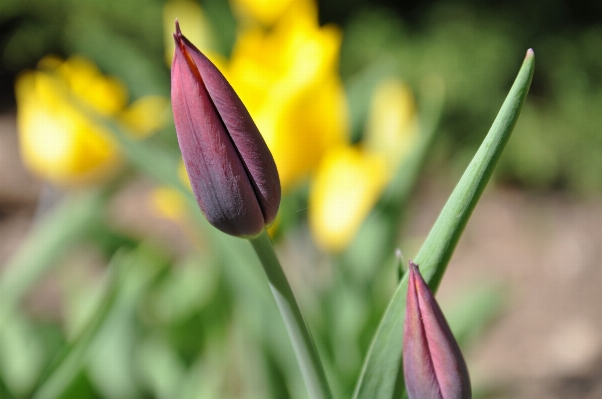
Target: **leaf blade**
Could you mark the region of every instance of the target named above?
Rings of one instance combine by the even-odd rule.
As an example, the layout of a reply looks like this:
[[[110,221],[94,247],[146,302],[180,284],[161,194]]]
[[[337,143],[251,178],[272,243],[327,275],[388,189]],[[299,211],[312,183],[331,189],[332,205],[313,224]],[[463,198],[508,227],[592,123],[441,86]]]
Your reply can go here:
[[[534,54],[530,48],[515,81],[487,135],[447,202],[415,259],[415,263],[420,265],[423,276],[435,292],[463,230],[487,183],[516,123],[530,86],[534,68]],[[405,310],[405,301],[407,289],[407,274],[399,284],[383,316],[367,355],[354,394],[353,399],[392,399],[397,379],[402,377],[400,369],[403,335],[403,317]]]

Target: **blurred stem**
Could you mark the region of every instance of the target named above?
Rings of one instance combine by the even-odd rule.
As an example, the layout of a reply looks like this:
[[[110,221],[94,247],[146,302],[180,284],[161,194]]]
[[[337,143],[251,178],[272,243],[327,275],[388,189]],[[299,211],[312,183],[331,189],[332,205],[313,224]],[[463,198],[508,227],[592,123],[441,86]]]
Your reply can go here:
[[[67,197],[57,205],[55,209],[47,213],[34,227],[16,253],[6,265],[3,273],[0,278],[0,326],[4,319],[16,307],[23,296],[28,290],[67,249],[81,238],[84,231],[99,218],[102,211],[102,205],[106,200],[107,193],[102,190],[94,190],[86,193],[81,193]]]
[[[1,376],[0,377],[0,398],[7,399],[14,399],[15,397],[10,391],[7,387]]]
[[[108,287],[92,316],[85,327],[73,342],[65,344],[58,354],[52,360],[40,376],[34,390],[33,399],[50,399],[60,397],[66,388],[72,381],[80,370],[83,361],[93,340],[104,323],[112,308],[116,298],[119,284],[118,283],[115,260],[109,265],[108,278]],[[118,252],[116,258],[119,259],[122,252]]]
[[[249,239],[263,267],[269,282],[270,287],[287,329],[305,381],[312,399],[327,399],[332,397],[325,373],[313,341],[283,270],[278,260],[266,230],[264,230],[258,237]]]

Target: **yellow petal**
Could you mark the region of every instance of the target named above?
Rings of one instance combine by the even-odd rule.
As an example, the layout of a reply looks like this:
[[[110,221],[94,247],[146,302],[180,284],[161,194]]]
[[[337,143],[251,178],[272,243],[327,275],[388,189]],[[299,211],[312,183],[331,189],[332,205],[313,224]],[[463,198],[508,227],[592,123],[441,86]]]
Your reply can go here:
[[[263,127],[263,121],[268,120],[271,125],[263,130],[267,132],[266,141],[271,149],[278,168],[282,183],[283,190],[287,190],[314,172],[325,154],[331,149],[345,144],[348,136],[347,111],[344,93],[341,82],[333,76],[320,82],[319,88],[313,85],[307,87],[303,90],[275,97],[281,97],[280,107],[275,100],[264,108],[265,112],[258,121],[258,126]]]
[[[188,39],[198,47],[204,53],[213,47],[213,35],[210,25],[197,1],[183,0],[170,0],[165,3],[163,10],[163,21],[165,44],[165,58],[168,65],[171,65],[175,47],[173,36],[175,19],[177,18]]]
[[[125,89],[115,79],[104,77],[90,61],[77,57],[64,61],[54,57],[45,57],[39,64],[39,70],[27,72],[19,77],[16,83],[17,113],[21,155],[25,164],[36,174],[57,184],[68,185],[97,182],[114,173],[120,165],[121,158],[117,146],[104,128],[90,120],[75,107],[72,101],[82,101],[94,111],[104,115],[120,112],[125,102],[126,96]]]
[[[279,81],[289,65],[282,63],[283,46],[277,41],[274,33],[268,34],[259,29],[253,29],[242,32],[238,37],[233,49],[228,69],[230,74],[229,79],[245,104],[249,103],[253,104],[262,102],[265,95],[275,83]]]
[[[62,185],[68,185],[99,181],[106,175],[111,173],[119,164],[119,157],[114,144],[103,130],[77,117],[74,112],[66,109],[59,113],[49,112],[41,107],[31,108],[26,107],[19,111],[23,116],[19,118],[20,142],[21,155],[25,163],[33,172],[46,179]]]
[[[231,6],[234,12],[240,19],[251,23],[254,21],[264,26],[272,26],[281,16],[292,3],[299,2],[299,0],[230,0]]]
[[[341,31],[332,25],[320,27],[317,18],[317,10],[313,2],[302,1],[293,3],[278,21],[273,29],[267,32],[257,28],[243,31],[233,49],[228,78],[251,114],[273,155],[278,168],[283,191],[287,191],[312,174],[325,153],[331,148],[345,144],[348,139],[348,124],[347,106],[343,86],[338,75],[338,61],[341,38]]]
[[[342,147],[329,152],[323,161],[312,184],[309,201],[309,222],[314,237],[319,246],[330,251],[339,251],[345,248],[352,240],[362,223],[376,203],[381,195],[389,176],[384,160],[380,157],[362,151],[355,147]]]
[[[72,94],[76,96],[101,115],[106,116],[113,115],[125,107],[127,103],[127,93],[124,85],[118,80],[114,78],[103,76],[94,63],[82,57],[74,56],[65,61],[58,69],[58,71],[69,85]]]
[[[373,95],[370,114],[363,141],[363,147],[370,151],[382,155],[387,161],[388,165],[392,170],[396,169],[400,162],[409,152],[415,143],[418,131],[417,124],[417,119],[414,98],[411,91],[407,85],[397,79],[388,79],[381,82],[376,88]]]
[[[178,222],[182,222],[186,214],[186,202],[181,192],[175,189],[167,187],[161,187],[154,190],[151,195],[151,202],[153,206],[158,212],[159,214],[168,219]]]
[[[159,96],[144,96],[133,103],[120,115],[120,120],[126,125],[130,132],[138,138],[145,138],[165,125],[170,109],[170,103],[165,97]]]

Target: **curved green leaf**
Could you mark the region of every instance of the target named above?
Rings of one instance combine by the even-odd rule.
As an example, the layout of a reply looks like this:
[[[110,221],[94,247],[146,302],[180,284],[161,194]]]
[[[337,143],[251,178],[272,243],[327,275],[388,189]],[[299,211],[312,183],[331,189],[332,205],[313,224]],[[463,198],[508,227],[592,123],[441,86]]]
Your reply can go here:
[[[0,276],[0,328],[9,313],[14,311],[23,297],[31,286],[52,266],[54,261],[81,239],[82,233],[102,217],[103,205],[106,201],[108,190],[93,190],[68,196],[51,211],[44,215],[32,229],[13,257],[5,264],[3,272]]]
[[[515,125],[529,88],[534,68],[534,52],[529,49],[517,77],[488,134],[451,195],[414,261],[421,266],[421,273],[433,290],[437,288],[463,230],[486,185]],[[396,383],[400,386],[400,365],[403,336],[403,325],[407,284],[407,276],[404,276],[387,308],[375,335],[367,356],[354,393],[354,399],[392,399]]]

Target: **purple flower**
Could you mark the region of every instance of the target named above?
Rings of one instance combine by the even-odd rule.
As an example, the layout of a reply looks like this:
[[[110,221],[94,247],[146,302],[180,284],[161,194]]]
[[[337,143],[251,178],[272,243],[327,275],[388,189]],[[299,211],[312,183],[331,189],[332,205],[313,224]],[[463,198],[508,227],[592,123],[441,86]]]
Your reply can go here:
[[[410,264],[404,333],[403,354],[403,367],[407,392],[410,399],[471,399],[471,387],[467,368],[459,347],[433,295],[420,274],[418,266],[410,260]]]
[[[176,44],[171,73],[171,97],[175,124],[179,145],[194,194],[201,210],[211,224],[223,232],[236,236],[249,237],[255,236],[274,221],[279,205],[281,196],[280,181],[274,160],[266,144],[244,105],[220,71],[190,42],[183,36],[176,20],[176,30],[174,38]]]

